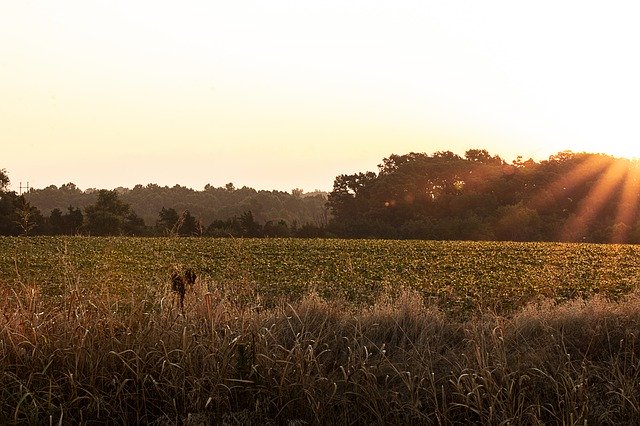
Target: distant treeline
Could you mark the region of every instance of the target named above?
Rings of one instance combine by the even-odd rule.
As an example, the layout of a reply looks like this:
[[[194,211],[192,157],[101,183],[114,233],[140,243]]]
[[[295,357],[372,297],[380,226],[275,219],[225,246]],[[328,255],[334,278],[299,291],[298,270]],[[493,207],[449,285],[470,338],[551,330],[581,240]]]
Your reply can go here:
[[[23,196],[7,190],[9,179],[5,170],[0,170],[3,184],[0,190],[0,235],[121,235],[144,236],[183,235],[258,237],[265,236],[321,236],[328,223],[327,194],[319,191],[305,193],[300,189],[294,189],[290,193],[281,191],[260,191],[245,187],[237,189],[232,183],[217,188],[207,185],[202,192],[177,185],[170,187],[153,184],[136,186],[132,189],[120,188],[109,190],[88,189],[83,191],[71,182],[58,187],[52,185],[42,189],[32,189]]]
[[[326,223],[326,193],[317,191],[305,194],[301,189],[295,189],[290,192],[256,190],[248,187],[236,188],[231,182],[222,187],[205,186],[204,190],[196,190],[178,185],[171,187],[154,184],[137,185],[132,189],[119,187],[115,189],[119,198],[125,203],[130,205],[132,210],[149,225],[154,225],[162,208],[174,208],[178,213],[188,211],[202,222],[208,224],[214,221],[240,216],[247,211],[251,211],[256,221],[263,223],[270,221],[304,224],[309,223],[320,225]],[[69,206],[84,209],[98,200],[99,189],[80,190],[72,182],[58,187],[52,185],[44,189],[32,190],[24,196],[27,200],[47,215],[56,208],[64,212]]]
[[[180,186],[137,185],[133,189],[119,188],[112,190],[80,190],[73,184],[31,190],[23,196],[7,190],[9,179],[5,171],[0,170],[0,235],[66,234],[103,235],[199,235],[203,236],[384,238],[454,240],[570,241],[581,242],[640,242],[640,167],[638,162],[600,154],[561,152],[539,162],[518,158],[510,163],[482,149],[470,149],[462,157],[449,151],[392,155],[382,160],[377,172],[362,172],[337,176],[329,195],[319,192],[307,194],[297,188],[291,192],[261,191],[245,187],[237,189],[231,184],[217,188],[207,185],[202,192]]]

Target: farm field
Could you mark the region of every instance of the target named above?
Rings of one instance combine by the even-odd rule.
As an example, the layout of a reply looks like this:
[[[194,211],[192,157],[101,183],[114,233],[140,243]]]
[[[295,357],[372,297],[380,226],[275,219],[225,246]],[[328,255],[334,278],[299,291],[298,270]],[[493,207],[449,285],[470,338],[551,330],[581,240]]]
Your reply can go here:
[[[156,425],[251,424],[640,424],[640,291],[640,249],[629,245],[349,240],[37,237],[0,239],[0,424],[152,424]],[[193,269],[199,278],[188,288],[182,307],[171,288],[171,273]]]
[[[467,313],[481,308],[505,313],[542,297],[560,301],[600,294],[614,299],[634,289],[640,280],[640,247],[629,245],[610,245],[543,243],[408,241],[364,240],[156,238],[34,237],[30,238],[0,238],[0,253],[4,260],[0,265],[0,281],[6,285],[17,282],[37,283],[44,297],[59,296],[70,286],[88,291],[105,290],[125,298],[146,286],[161,288],[169,284],[169,276],[173,267],[191,267],[209,287],[251,290],[247,297],[259,295],[266,304],[284,298],[291,301],[313,290],[326,299],[341,298],[353,303],[370,303],[383,291],[406,287],[418,290],[427,298],[432,298],[444,311]]]

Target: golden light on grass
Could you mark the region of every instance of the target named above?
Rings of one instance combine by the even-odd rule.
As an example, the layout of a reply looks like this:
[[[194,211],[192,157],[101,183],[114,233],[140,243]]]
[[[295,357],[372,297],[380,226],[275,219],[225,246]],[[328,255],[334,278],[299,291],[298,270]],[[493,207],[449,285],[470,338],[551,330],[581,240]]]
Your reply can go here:
[[[20,284],[11,295],[0,299],[0,369],[0,424],[82,423],[87,418],[101,423],[144,424],[501,424],[555,424],[560,419],[574,419],[574,423],[638,424],[640,403],[637,358],[640,311],[637,292],[618,303],[599,297],[556,305],[552,300],[527,305],[511,316],[488,312],[465,320],[448,315],[419,291],[404,288],[386,289],[371,306],[352,306],[345,301],[324,299],[315,293],[257,312],[250,300],[240,301],[237,288],[224,290],[202,279],[194,287],[185,316],[161,302],[167,289],[149,286],[132,299],[128,309],[113,309],[122,302],[117,296],[91,293],[80,287],[51,301],[43,300],[33,285]],[[244,291],[251,292],[252,283],[243,281]]]

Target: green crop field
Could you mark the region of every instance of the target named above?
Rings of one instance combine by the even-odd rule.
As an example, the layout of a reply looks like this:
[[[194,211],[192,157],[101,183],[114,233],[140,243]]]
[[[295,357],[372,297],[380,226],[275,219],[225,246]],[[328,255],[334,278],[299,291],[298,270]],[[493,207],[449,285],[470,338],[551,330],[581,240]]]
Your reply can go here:
[[[612,298],[625,294],[636,287],[640,279],[640,247],[628,245],[612,245],[537,243],[358,240],[158,238],[33,237],[29,238],[0,238],[0,280],[5,286],[20,282],[37,284],[44,295],[53,297],[62,294],[69,285],[87,290],[107,290],[125,297],[145,286],[167,287],[171,267],[191,267],[208,286],[228,289],[249,287],[265,301],[285,298],[292,300],[312,290],[326,298],[341,298],[350,302],[365,303],[373,301],[381,291],[406,287],[417,289],[447,311],[464,312],[480,308],[506,312],[543,297],[561,301],[600,293]]]

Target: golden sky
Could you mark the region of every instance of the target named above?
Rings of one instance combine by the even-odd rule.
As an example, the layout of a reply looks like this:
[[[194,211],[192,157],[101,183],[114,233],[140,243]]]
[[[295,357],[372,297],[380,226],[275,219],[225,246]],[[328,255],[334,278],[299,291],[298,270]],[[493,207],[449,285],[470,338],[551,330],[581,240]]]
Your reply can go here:
[[[370,1],[348,0],[192,1],[0,0],[0,168],[6,168],[15,189],[20,181],[37,188],[74,181],[81,188],[132,187],[136,184],[184,185],[200,190],[207,184],[222,186],[227,182],[262,189],[330,189],[336,174],[375,170],[381,159],[393,153],[451,151],[462,154],[469,148],[484,148],[510,161],[518,155],[540,159],[561,150],[604,152],[619,156],[640,156],[639,137],[640,61],[638,54],[640,7],[633,2],[550,1]]]

